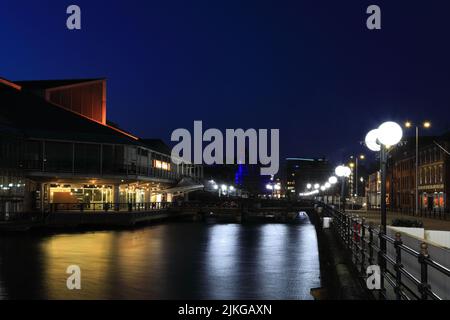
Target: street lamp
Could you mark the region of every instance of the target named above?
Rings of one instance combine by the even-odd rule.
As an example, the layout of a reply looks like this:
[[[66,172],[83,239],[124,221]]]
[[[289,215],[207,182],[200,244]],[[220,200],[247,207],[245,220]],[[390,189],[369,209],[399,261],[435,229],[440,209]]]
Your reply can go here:
[[[415,127],[416,140],[415,153],[416,151],[415,162],[415,214],[418,215],[419,213],[419,205],[418,184],[418,180],[419,154],[419,127],[417,124]],[[424,121],[422,125],[423,128],[427,129],[431,127],[431,122],[428,121]],[[404,124],[406,128],[410,128],[413,126],[412,122],[408,121]]]
[[[316,189],[316,190],[320,188],[320,186],[317,182],[315,185],[314,183],[314,189]]]
[[[308,183],[306,187],[309,191],[312,187],[312,184],[310,183]]]
[[[329,183],[332,184],[336,184],[338,180],[335,176],[331,176],[328,180]]]
[[[403,135],[403,131],[400,125],[392,121],[388,121],[380,125],[379,128],[371,131],[367,134],[365,139],[366,145],[370,150],[380,152],[380,164],[381,186],[381,219],[382,233],[386,234],[386,226],[387,222],[386,211],[386,174],[387,152],[387,147],[393,146],[397,144],[401,141]],[[386,253],[386,238],[382,237],[380,239],[380,248],[383,253]],[[386,263],[384,259],[381,266],[383,270],[386,268]]]
[[[355,162],[350,163],[350,167],[355,170],[354,183],[355,181],[355,196],[357,197],[359,196],[358,191],[358,172],[359,160],[363,160],[365,159],[365,155],[364,154],[360,154],[360,155],[356,157],[352,156],[349,158],[353,159],[354,157],[355,161]]]
[[[340,177],[341,179],[341,200],[343,207],[343,212],[345,212],[345,198],[344,194],[345,188],[345,179],[349,177],[351,173],[351,169],[350,168],[346,166],[341,165],[337,167],[336,166],[335,172],[336,176]]]

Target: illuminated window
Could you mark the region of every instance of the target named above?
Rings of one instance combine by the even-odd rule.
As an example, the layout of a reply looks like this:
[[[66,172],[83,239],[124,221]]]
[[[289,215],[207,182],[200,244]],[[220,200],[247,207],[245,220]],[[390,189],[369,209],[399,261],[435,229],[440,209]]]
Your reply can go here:
[[[436,193],[433,199],[434,200],[433,203],[434,201],[434,206],[437,207],[439,206],[439,201],[438,196]]]
[[[170,171],[170,163],[158,160],[153,160],[153,166],[156,168],[168,171]]]

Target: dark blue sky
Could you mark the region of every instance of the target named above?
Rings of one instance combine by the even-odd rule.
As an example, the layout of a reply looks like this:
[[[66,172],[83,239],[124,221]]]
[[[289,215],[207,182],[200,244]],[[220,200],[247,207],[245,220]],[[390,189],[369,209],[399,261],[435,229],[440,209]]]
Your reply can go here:
[[[2,0],[0,4],[0,36],[2,40],[0,55],[0,76],[11,79],[38,79],[100,77],[108,77],[108,118],[142,137],[160,137],[169,141],[172,130],[180,127],[191,128],[194,120],[203,120],[206,127],[229,128],[280,128],[282,156],[326,156],[338,161],[365,148],[358,145],[367,131],[385,120],[430,119],[438,133],[450,128],[450,3],[446,1],[340,1],[334,0],[288,1],[208,0],[173,1],[91,1],[34,0],[24,1]],[[382,10],[382,31],[368,31],[365,25],[368,4],[378,4]],[[82,8],[82,31],[66,30],[66,6],[76,4]]]

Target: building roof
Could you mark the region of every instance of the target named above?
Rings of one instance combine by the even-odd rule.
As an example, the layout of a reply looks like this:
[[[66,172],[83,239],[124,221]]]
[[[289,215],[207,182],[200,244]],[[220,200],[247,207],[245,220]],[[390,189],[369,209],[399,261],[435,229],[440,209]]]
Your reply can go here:
[[[33,90],[43,90],[51,88],[55,88],[64,86],[84,83],[88,82],[106,80],[103,78],[87,78],[83,79],[74,79],[52,80],[26,80],[14,81],[14,83],[26,89]]]
[[[327,159],[325,158],[312,158],[296,157],[289,157],[291,158],[286,158],[287,161],[327,161]]]
[[[170,155],[171,154],[171,150],[170,149],[164,141],[160,139],[140,139],[140,141],[152,150],[156,151],[161,153]]]
[[[141,145],[138,141],[125,134],[111,128],[69,111],[63,109],[48,102],[44,99],[27,91],[21,90],[7,84],[0,82],[0,126],[17,129],[25,136],[34,138],[77,141],[105,143],[130,144],[134,144]]]

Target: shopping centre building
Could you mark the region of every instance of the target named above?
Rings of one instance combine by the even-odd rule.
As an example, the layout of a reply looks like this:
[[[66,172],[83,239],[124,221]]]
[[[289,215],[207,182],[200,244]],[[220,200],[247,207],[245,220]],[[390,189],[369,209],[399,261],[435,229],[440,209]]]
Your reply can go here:
[[[65,80],[57,81],[10,81],[0,77],[0,213],[46,211],[58,204],[83,204],[88,208],[97,205],[157,203],[170,202],[179,197],[185,197],[189,192],[203,188],[202,182],[203,172],[202,166],[185,163],[175,164],[170,157],[170,150],[158,139],[142,139],[122,130],[107,121],[106,102],[106,79]]]

